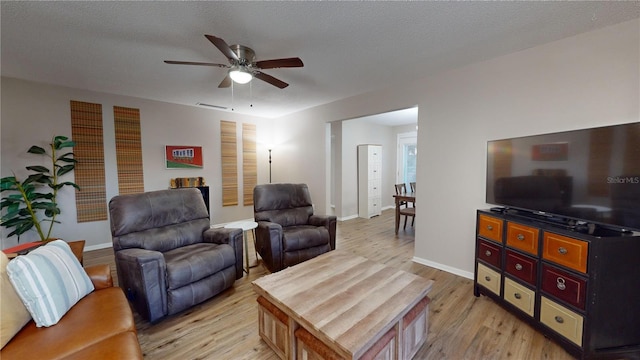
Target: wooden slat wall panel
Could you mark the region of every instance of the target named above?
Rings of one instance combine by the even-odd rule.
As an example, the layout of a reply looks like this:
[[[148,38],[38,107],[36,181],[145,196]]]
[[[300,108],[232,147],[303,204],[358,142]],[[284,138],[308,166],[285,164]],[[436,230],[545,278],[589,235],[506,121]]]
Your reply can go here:
[[[237,172],[238,168],[237,163],[237,150],[236,127],[236,123],[228,121],[221,121],[220,125],[221,131],[221,154],[222,176],[222,198],[223,206],[233,206],[238,205],[238,179]]]
[[[242,130],[243,152],[243,204],[246,206],[253,205],[253,190],[257,183],[257,170],[256,147],[256,124],[243,124]]]
[[[77,222],[85,222],[107,220],[107,210],[103,139],[102,105],[76,101],[70,101],[71,113],[72,138],[76,143],[74,150],[74,156],[78,162],[74,171],[75,183],[79,185],[82,191],[76,191]]]
[[[119,195],[127,194],[140,193],[144,192],[143,166],[142,159],[140,120],[140,113],[139,109],[114,106],[114,118],[116,149],[118,179]]]

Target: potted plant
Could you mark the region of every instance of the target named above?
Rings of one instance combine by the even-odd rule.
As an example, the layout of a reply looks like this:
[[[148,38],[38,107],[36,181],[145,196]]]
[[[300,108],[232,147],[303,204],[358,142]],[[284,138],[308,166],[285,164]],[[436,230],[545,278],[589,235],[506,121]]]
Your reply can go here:
[[[0,178],[0,192],[10,192],[8,196],[3,197],[0,203],[0,210],[6,209],[6,213],[1,218],[0,225],[7,228],[14,228],[7,236],[18,235],[18,243],[22,234],[34,228],[42,241],[50,238],[54,224],[60,222],[55,219],[61,212],[57,202],[58,191],[65,186],[71,186],[80,190],[78,185],[70,181],[60,182],[60,177],[74,170],[76,162],[73,152],[64,150],[75,147],[75,142],[64,136],[54,136],[48,150],[34,145],[29,148],[28,153],[44,155],[50,160],[51,167],[35,165],[25,167],[32,173],[22,182],[16,175]]]

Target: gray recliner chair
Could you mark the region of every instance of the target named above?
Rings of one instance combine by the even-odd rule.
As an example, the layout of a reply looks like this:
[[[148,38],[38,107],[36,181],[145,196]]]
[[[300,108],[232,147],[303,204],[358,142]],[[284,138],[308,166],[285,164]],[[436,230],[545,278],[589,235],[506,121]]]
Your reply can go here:
[[[241,229],[210,229],[209,216],[201,194],[197,188],[154,191],[137,194],[115,196],[109,203],[112,236],[119,286],[124,289],[135,310],[144,318],[151,322],[155,322],[169,315],[175,314],[212,297],[233,285],[235,281],[243,276],[243,235]]]
[[[253,192],[255,221],[259,224],[256,230],[256,248],[261,257],[266,268],[272,272],[276,272],[335,249],[336,223],[336,216],[322,216],[313,214],[313,206],[307,184],[262,184],[255,187]]]

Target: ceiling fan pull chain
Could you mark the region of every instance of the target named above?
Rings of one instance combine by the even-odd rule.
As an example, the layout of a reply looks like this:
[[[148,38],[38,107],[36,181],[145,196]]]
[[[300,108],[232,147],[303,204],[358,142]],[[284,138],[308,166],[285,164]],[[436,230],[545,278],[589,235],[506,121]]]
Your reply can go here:
[[[232,80],[231,85],[231,92],[232,96],[231,103],[231,110],[234,111],[234,84],[232,83],[234,83]]]
[[[252,82],[249,83],[250,89],[250,107],[252,107],[253,106],[252,101]]]

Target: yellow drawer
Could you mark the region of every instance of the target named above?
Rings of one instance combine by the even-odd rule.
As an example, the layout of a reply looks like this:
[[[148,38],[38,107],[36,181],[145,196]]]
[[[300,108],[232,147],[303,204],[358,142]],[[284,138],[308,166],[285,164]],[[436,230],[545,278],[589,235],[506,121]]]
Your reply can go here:
[[[493,270],[482,264],[478,263],[477,278],[477,283],[488,289],[497,295],[500,295],[501,278],[500,274]]]
[[[580,315],[554,302],[543,296],[541,300],[540,321],[555,331],[579,346],[582,346],[583,322],[583,317]]]
[[[507,277],[505,277],[504,288],[504,299],[524,312],[533,318],[534,314],[535,295],[534,291],[522,285]]]
[[[545,233],[543,239],[543,258],[556,263],[581,272],[586,274],[587,270],[588,246],[588,242],[583,241],[568,237],[552,233]]]
[[[522,250],[533,255],[538,255],[538,243],[539,245],[538,237],[539,231],[538,229],[516,223],[508,222],[507,227],[507,235],[506,242],[508,246]]]
[[[502,237],[503,221],[500,219],[485,215],[479,215],[478,220],[478,234],[484,238],[488,239],[502,243]]]

